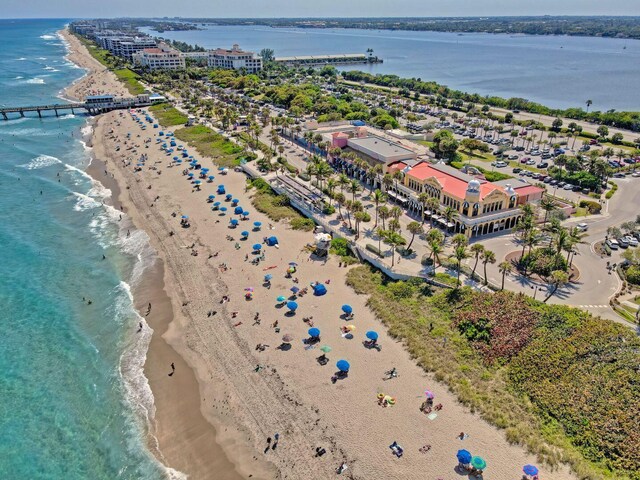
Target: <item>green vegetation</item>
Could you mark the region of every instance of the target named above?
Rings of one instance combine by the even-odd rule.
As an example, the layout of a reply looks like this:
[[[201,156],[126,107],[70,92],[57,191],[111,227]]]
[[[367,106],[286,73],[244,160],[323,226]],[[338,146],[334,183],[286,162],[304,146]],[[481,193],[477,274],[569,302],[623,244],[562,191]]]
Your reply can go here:
[[[491,423],[504,430],[509,441],[523,445],[552,466],[564,461],[570,464],[580,478],[599,479],[640,479],[640,441],[635,433],[640,404],[640,373],[636,367],[639,360],[640,341],[631,330],[615,323],[594,318],[582,311],[558,305],[547,305],[527,297],[509,292],[480,293],[464,288],[440,291],[419,280],[393,282],[371,268],[363,266],[349,271],[346,282],[358,293],[370,295],[367,304],[387,326],[391,335],[404,342],[410,353],[423,368],[448,385],[463,403]]]
[[[252,203],[255,208],[269,217],[273,221],[289,220],[292,228],[304,230],[311,230],[315,227],[313,221],[304,217],[290,206],[289,198],[285,195],[277,195],[263,178],[257,178],[252,180],[248,181],[248,187],[257,190],[252,199]]]
[[[432,81],[424,81],[414,78],[410,79],[388,74],[372,74],[360,71],[348,71],[341,74],[346,81],[361,82],[400,89],[405,92],[405,96],[410,96],[412,92],[436,97],[439,105],[463,111],[464,104],[481,104],[494,107],[528,112],[558,117],[563,117],[619,127],[636,131],[640,131],[640,112],[621,112],[610,110],[606,112],[594,111],[589,112],[579,108],[572,108],[564,110],[551,108],[522,98],[511,98],[507,99],[493,96],[483,96],[455,90]]]
[[[617,183],[610,181],[611,182],[607,182],[611,185],[611,189],[605,194],[606,199],[610,199],[615,193],[617,191],[618,187]]]
[[[204,126],[197,125],[179,129],[174,132],[175,137],[193,146],[200,155],[213,158],[217,165],[225,167],[232,167],[240,164],[243,157],[243,149],[209,128]]]
[[[141,77],[138,74],[127,68],[113,70],[114,73],[121,82],[124,83],[130,94],[135,95],[143,94],[146,91],[144,87],[139,81]]]
[[[185,125],[189,118],[168,103],[160,103],[149,107],[149,111],[152,112],[160,124],[165,128],[178,125]]]
[[[602,206],[600,203],[594,201],[588,200],[581,200],[579,203],[579,207],[584,208],[586,208],[589,214],[598,214],[601,212]]]

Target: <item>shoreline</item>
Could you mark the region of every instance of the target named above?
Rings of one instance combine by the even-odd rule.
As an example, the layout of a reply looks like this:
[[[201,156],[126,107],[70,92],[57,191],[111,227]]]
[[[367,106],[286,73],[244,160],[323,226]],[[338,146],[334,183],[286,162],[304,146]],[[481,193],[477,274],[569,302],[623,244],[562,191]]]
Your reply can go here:
[[[419,367],[401,344],[393,340],[367,306],[367,295],[358,295],[343,283],[346,271],[333,258],[324,264],[310,257],[303,247],[314,235],[274,224],[282,249],[266,249],[268,265],[275,265],[272,291],[262,286],[263,269],[242,260],[243,252],[230,241],[222,241],[222,235],[238,235],[204,201],[205,193],[197,193],[176,168],[166,166],[166,156],[152,143],[142,148],[144,137],[153,138],[154,130],[143,132],[126,111],[101,114],[94,129],[94,156],[105,162],[120,188],[120,199],[134,224],[147,233],[164,266],[163,286],[170,295],[173,316],[164,334],[154,334],[183,357],[194,372],[199,388],[197,411],[217,429],[217,442],[246,477],[324,479],[332,477],[337,466],[345,460],[349,465],[346,478],[449,478],[457,448],[470,448],[488,458],[493,480],[509,480],[517,475],[514,464],[536,463],[520,446],[509,445],[503,432],[491,426],[460,404],[447,388]],[[292,261],[299,262],[300,287],[315,281],[332,280],[328,297],[309,296],[299,300],[302,314],[288,318],[272,306],[275,296],[288,291],[291,281],[283,278],[284,265]],[[330,366],[322,367],[314,360],[318,353],[301,345],[308,327],[300,317],[312,312],[325,340],[333,349]],[[147,358],[151,368],[157,368],[157,378],[150,371],[149,382],[159,403],[164,391],[182,396],[190,395],[174,387],[182,368],[178,363],[175,378],[167,379],[167,358],[151,363],[151,345]],[[357,313],[358,340],[347,340],[340,335],[339,304],[350,303]],[[445,407],[436,420],[428,421],[418,410],[423,389],[428,386]],[[220,181],[246,205],[250,202],[244,175],[232,171]],[[169,465],[181,470],[180,445],[165,448],[163,442],[177,438],[174,432],[158,431],[159,446]],[[368,328],[378,329],[384,349],[378,353],[357,345]],[[347,358],[354,366],[346,381],[330,382],[336,359]],[[395,407],[382,410],[375,398],[381,391],[398,397]],[[145,168],[136,173],[127,165],[142,153],[150,155]],[[407,453],[401,461],[392,456],[387,446],[397,439]],[[178,407],[170,419],[182,426],[193,413]],[[285,331],[295,336],[292,349],[275,349]],[[564,467],[552,473],[544,466],[544,474],[559,480],[573,478]],[[264,448],[266,438],[271,439],[276,431],[282,435],[279,450]],[[389,384],[380,379],[392,365],[402,373]],[[242,293],[248,284],[256,287],[254,300],[246,301]],[[188,213],[192,226],[188,229],[179,228],[178,219]],[[434,447],[426,457],[416,452],[426,442]],[[272,347],[261,353],[252,347],[266,340]],[[470,434],[463,445],[455,438],[460,430]],[[250,321],[256,310],[264,315],[262,324]],[[318,445],[328,450],[323,458],[313,457]],[[162,431],[163,418],[158,407],[157,426]],[[274,331],[272,320],[281,322],[282,332]],[[252,213],[252,219],[267,222],[262,214]],[[231,297],[227,304],[218,301],[223,294]],[[147,306],[135,292],[136,305]],[[201,163],[213,166],[213,159],[203,158]],[[209,478],[226,478],[217,470]],[[150,322],[157,310],[154,296]],[[252,240],[267,233],[251,233]],[[237,319],[230,314],[234,310],[240,312]]]
[[[239,473],[218,444],[216,427],[205,419],[200,411],[200,388],[193,370],[183,358],[164,338],[174,319],[172,304],[165,285],[166,275],[164,261],[154,248],[154,264],[145,269],[137,285],[131,286],[135,310],[142,316],[153,331],[144,362],[143,372],[153,396],[153,410],[147,419],[147,447],[160,463],[166,467],[168,478],[181,478],[186,474],[190,479],[211,478],[211,471],[216,472],[216,478],[235,480],[249,477]],[[118,182],[114,177],[107,174],[108,166],[95,152],[101,148],[96,132],[100,119],[88,119],[87,124],[93,128],[86,144],[94,149],[86,173],[112,192],[107,203],[116,208],[122,208],[133,228],[138,228],[131,214],[135,209],[128,206]],[[95,76],[106,72],[93,67],[94,59],[83,52],[83,46],[65,30],[58,32],[67,43],[69,52],[64,58],[85,69],[86,73],[60,92],[63,98],[77,100],[81,99],[80,94],[96,83]],[[167,388],[165,380],[172,362],[181,374],[175,377],[172,388]],[[149,302],[153,305],[151,315],[143,316]],[[105,81],[102,85],[110,85],[111,81]],[[113,75],[112,81],[119,83]]]

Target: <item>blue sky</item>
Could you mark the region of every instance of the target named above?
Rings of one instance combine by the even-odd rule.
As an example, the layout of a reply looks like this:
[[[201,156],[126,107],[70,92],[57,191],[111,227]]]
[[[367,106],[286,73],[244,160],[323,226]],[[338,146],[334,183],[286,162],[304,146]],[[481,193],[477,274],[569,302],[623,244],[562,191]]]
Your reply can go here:
[[[640,15],[640,0],[438,0],[236,0],[232,2],[216,0],[1,0],[0,18],[62,18],[130,16],[147,17],[178,16],[221,17],[286,17],[327,16],[336,17],[359,16],[463,16],[506,15]]]

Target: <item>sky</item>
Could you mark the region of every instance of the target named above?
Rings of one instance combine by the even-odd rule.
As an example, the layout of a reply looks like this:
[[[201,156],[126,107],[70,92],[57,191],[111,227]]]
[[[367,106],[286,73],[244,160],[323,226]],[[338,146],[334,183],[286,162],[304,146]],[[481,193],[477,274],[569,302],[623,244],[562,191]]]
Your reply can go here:
[[[530,15],[629,15],[640,16],[640,0],[433,0],[237,0],[230,2],[226,0],[23,0],[0,0],[0,18],[101,18],[126,16],[139,17],[246,17],[347,17],[362,16],[366,17],[385,16],[468,16]]]

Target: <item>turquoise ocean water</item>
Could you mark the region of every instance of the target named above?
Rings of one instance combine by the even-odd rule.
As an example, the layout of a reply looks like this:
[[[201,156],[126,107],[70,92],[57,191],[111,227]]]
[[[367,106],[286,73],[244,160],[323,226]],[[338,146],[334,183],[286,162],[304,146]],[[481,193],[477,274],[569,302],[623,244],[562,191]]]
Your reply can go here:
[[[145,447],[146,422],[153,410],[152,396],[141,370],[151,330],[136,335],[137,323],[142,320],[133,309],[130,291],[153,256],[144,232],[134,231],[129,238],[121,233],[127,219],[119,220],[119,212],[101,203],[111,193],[84,173],[92,153],[81,140],[88,132],[87,117],[68,115],[60,117],[26,118],[0,122],[0,479],[163,479],[167,473]],[[56,33],[66,22],[59,20],[0,20],[0,104],[9,105],[60,102],[60,90],[84,73],[65,59],[66,47]]]

